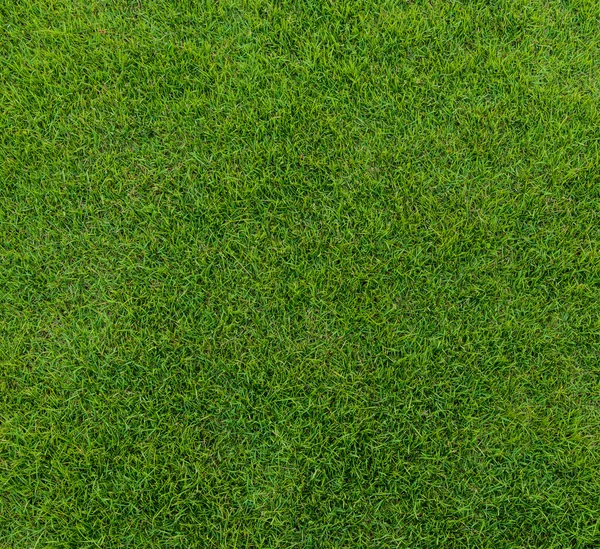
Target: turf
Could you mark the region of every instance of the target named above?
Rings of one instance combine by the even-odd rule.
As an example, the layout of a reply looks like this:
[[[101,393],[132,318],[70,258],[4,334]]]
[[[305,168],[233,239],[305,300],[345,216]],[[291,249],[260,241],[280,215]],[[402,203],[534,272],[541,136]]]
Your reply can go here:
[[[600,4],[591,0],[329,0],[124,1],[120,0],[0,0],[0,548],[453,548],[600,547]]]

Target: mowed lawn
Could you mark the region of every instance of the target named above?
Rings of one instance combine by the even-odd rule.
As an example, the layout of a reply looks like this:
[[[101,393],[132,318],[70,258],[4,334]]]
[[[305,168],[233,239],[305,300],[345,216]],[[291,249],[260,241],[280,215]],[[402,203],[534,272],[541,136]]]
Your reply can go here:
[[[600,548],[600,4],[594,0],[0,0],[0,545],[1,549],[86,548]]]

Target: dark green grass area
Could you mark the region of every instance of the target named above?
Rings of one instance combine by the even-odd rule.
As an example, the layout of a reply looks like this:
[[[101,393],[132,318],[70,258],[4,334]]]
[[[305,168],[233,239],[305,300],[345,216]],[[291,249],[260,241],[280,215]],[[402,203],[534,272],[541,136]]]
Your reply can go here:
[[[0,0],[0,547],[9,549],[76,548],[600,548],[600,3],[590,0],[381,0],[248,0],[200,1]]]

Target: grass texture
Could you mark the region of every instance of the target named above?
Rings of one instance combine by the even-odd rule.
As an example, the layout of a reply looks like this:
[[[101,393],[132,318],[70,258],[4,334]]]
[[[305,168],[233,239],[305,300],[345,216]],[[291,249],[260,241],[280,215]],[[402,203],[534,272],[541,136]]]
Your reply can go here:
[[[0,547],[8,549],[77,548],[600,548],[600,3],[590,0],[222,0],[0,0]]]

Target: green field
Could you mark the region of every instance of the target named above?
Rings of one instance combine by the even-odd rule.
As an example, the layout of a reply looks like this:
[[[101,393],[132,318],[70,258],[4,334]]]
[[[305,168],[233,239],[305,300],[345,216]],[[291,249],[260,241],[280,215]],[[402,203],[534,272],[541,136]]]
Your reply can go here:
[[[1,549],[86,548],[600,548],[600,2],[589,0],[0,0],[0,545]]]

